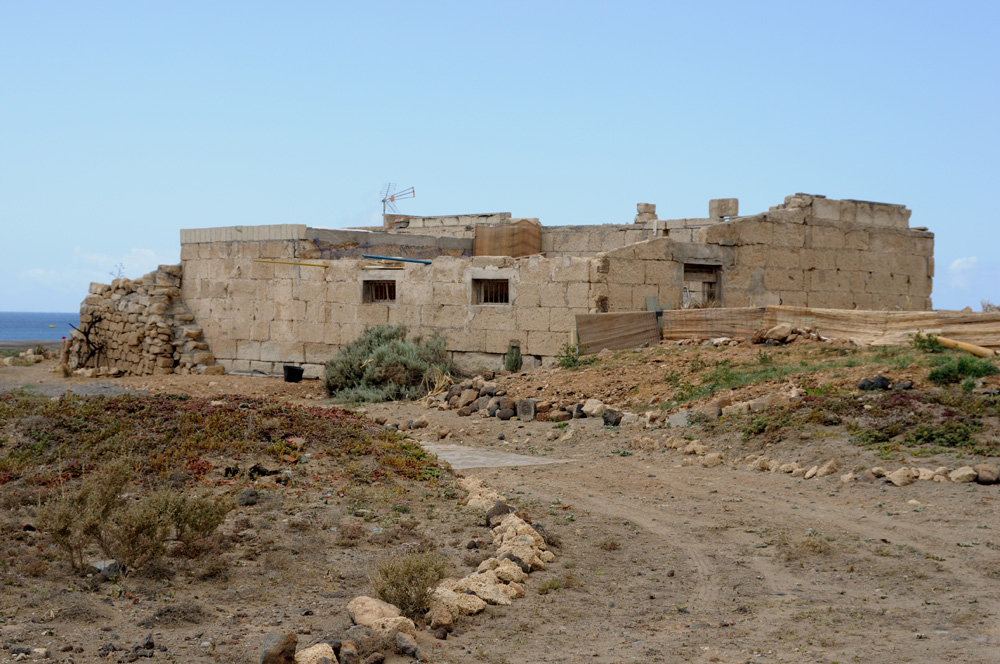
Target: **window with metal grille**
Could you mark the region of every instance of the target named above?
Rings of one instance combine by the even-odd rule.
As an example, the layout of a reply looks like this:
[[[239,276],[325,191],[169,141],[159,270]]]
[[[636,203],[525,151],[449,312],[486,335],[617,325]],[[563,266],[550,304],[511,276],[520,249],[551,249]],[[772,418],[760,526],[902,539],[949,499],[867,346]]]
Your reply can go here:
[[[498,280],[473,280],[473,286],[476,304],[509,304],[510,300],[509,295],[509,281],[505,279]]]
[[[394,302],[396,299],[396,282],[391,280],[371,280],[363,282],[363,303],[379,303]]]

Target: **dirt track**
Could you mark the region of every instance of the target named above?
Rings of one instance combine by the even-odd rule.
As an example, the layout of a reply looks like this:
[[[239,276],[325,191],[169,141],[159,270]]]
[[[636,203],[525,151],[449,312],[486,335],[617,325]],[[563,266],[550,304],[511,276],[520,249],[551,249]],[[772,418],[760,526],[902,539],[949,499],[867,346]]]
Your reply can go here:
[[[574,456],[576,463],[475,472],[506,495],[534,505],[528,509],[548,528],[556,518],[565,547],[549,576],[571,575],[579,585],[542,597],[541,607],[525,612],[518,606],[508,614],[480,622],[515,635],[502,648],[507,661],[744,661],[871,661],[892,651],[895,661],[996,661],[998,599],[992,587],[1000,571],[996,486],[921,483],[902,488],[856,483],[843,487],[836,476],[806,481],[779,474],[719,468],[682,467],[678,451],[618,456],[624,434],[614,439],[592,423],[584,423],[572,442],[554,444],[553,456]],[[497,432],[511,427],[491,423],[480,425],[483,433],[465,438],[466,445],[495,447]],[[395,410],[411,417],[423,410],[410,406]],[[527,424],[538,437],[552,426]],[[456,424],[450,413],[440,413],[442,424]],[[609,539],[619,543],[616,550],[601,548]]]

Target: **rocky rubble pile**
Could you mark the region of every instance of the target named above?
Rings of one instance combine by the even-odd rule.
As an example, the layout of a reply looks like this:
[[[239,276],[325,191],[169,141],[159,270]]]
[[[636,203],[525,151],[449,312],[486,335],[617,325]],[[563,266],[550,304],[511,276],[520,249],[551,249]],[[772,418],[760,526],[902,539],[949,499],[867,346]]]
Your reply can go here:
[[[468,492],[466,506],[485,512],[486,526],[491,528],[496,553],[482,562],[474,573],[460,579],[448,578],[441,581],[432,593],[431,607],[426,615],[434,639],[445,640],[459,617],[482,612],[488,605],[509,606],[512,600],[525,596],[524,583],[531,571],[542,570],[555,559],[538,529],[517,516],[512,507],[503,502],[499,494],[483,485],[482,481],[474,477],[461,479],[458,486]],[[360,596],[350,600],[347,607],[353,626],[346,630],[342,638],[326,637],[306,648],[297,649],[297,634],[272,633],[267,636],[261,646],[260,664],[380,664],[392,654],[408,656],[418,661],[427,661],[417,641],[422,637],[413,621],[403,616],[398,607],[376,598]]]
[[[224,374],[202,337],[202,328],[194,323],[194,317],[180,299],[181,266],[160,265],[157,270],[137,279],[117,278],[110,285],[93,282],[80,310],[80,326],[62,346],[61,359],[69,368],[87,376],[128,374],[143,375],[181,373]]]
[[[36,352],[36,349],[29,349],[20,353],[16,356],[12,356],[3,358],[0,364],[7,366],[27,365],[39,363],[47,359],[54,357],[54,353],[48,349],[41,352]]]

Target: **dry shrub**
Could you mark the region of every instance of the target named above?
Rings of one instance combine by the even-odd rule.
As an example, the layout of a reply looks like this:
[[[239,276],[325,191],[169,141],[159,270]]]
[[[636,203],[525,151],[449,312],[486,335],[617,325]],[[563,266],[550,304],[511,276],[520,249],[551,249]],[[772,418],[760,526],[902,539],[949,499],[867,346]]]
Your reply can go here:
[[[75,492],[65,491],[44,505],[39,514],[39,522],[67,556],[74,569],[83,568],[86,548],[91,543],[96,544],[104,555],[121,563],[131,572],[154,566],[164,555],[171,534],[187,548],[215,532],[232,506],[231,500],[205,496],[191,497],[166,488],[139,499],[125,499],[122,493],[135,472],[131,460],[122,459],[107,464],[100,470],[84,480]]]
[[[337,544],[345,548],[357,546],[365,541],[366,537],[366,531],[361,522],[350,520],[346,520],[337,527]]]
[[[429,608],[433,588],[445,577],[446,559],[436,552],[423,552],[410,550],[399,553],[392,553],[380,560],[370,577],[370,581],[378,598],[398,607],[404,615],[417,621]]]
[[[614,551],[620,549],[620,543],[616,539],[608,537],[604,540],[598,545],[602,550],[607,551]]]

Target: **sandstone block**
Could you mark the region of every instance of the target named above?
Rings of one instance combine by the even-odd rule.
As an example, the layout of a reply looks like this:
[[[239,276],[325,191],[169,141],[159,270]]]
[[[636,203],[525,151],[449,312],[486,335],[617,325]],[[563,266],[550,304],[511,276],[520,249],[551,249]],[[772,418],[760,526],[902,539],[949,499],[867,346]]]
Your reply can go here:
[[[733,217],[738,216],[738,198],[723,198],[721,199],[711,199],[709,202],[709,217],[715,219],[723,217]]]

